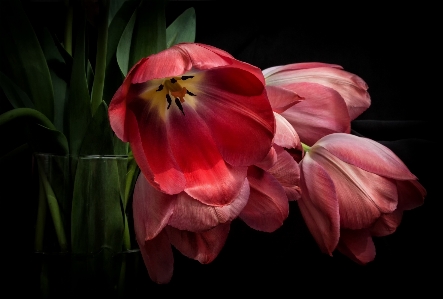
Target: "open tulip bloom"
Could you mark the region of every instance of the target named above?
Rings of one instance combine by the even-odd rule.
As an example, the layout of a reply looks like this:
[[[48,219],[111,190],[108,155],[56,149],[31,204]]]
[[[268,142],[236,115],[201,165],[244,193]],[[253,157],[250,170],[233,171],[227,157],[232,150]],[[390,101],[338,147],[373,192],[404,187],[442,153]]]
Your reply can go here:
[[[169,283],[173,272],[173,246],[186,256],[202,263],[209,263],[215,259],[225,244],[232,220],[239,218],[252,228],[263,232],[272,232],[279,228],[288,216],[288,201],[297,201],[305,222],[322,251],[331,254],[336,248],[359,263],[366,263],[374,259],[376,252],[370,236],[382,236],[392,233],[400,223],[402,211],[420,206],[426,193],[415,177],[393,152],[374,141],[350,135],[350,122],[370,106],[370,99],[366,83],[356,75],[347,72],[337,65],[318,63],[304,63],[270,68],[262,71],[251,65],[237,60],[226,52],[208,45],[193,43],[180,43],[163,51],[140,60],[130,71],[109,105],[109,116],[112,129],[120,139],[129,143],[141,172],[134,189],[133,202],[134,227],[137,241],[151,279],[158,283]]]

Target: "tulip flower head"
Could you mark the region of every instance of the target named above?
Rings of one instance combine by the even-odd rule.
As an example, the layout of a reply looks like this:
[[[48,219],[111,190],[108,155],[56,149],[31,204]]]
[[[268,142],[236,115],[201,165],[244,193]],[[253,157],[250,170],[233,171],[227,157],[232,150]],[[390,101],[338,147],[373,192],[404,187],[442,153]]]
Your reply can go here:
[[[340,65],[312,62],[309,63],[297,63],[273,67],[263,70],[268,96],[274,111],[280,114],[293,126],[299,135],[302,142],[310,146],[322,137],[332,133],[350,133],[350,123],[370,106],[370,97],[367,91],[368,86],[360,77],[344,70]]]
[[[375,247],[371,236],[384,236],[393,233],[400,223],[403,211],[415,208],[421,205],[426,195],[426,191],[416,178],[396,155],[386,147],[370,139],[343,133],[335,133],[324,137],[312,146],[300,163],[300,182],[302,193],[298,205],[308,228],[322,251],[331,255],[335,248],[356,262],[365,264],[375,259]]]

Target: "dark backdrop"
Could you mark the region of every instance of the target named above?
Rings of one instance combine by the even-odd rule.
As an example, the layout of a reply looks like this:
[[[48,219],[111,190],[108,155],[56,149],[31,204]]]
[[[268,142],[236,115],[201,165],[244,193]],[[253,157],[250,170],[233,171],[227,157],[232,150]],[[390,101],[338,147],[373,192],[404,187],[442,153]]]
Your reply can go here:
[[[270,291],[292,297],[323,293],[355,296],[369,292],[380,293],[391,292],[397,294],[415,291],[425,293],[438,288],[441,266],[440,201],[437,197],[437,183],[441,183],[441,151],[437,144],[441,95],[436,93],[441,85],[439,70],[441,52],[436,40],[442,33],[436,30],[435,7],[414,4],[398,7],[370,6],[359,3],[323,6],[317,2],[312,4],[284,1],[169,1],[167,13],[168,24],[188,7],[195,7],[197,22],[196,42],[206,43],[230,52],[234,57],[262,68],[297,62],[317,61],[338,64],[348,71],[357,74],[367,82],[372,100],[372,106],[351,124],[354,132],[378,141],[390,147],[407,165],[427,190],[428,195],[423,206],[405,213],[402,223],[393,235],[375,239],[377,254],[374,261],[365,266],[356,265],[338,252],[331,257],[321,253],[301,219],[296,203],[290,203],[290,215],[281,228],[271,234],[254,231],[239,220],[234,222],[225,246],[215,261],[206,266],[175,253],[175,267],[173,279],[168,285],[157,286],[150,281],[144,269],[140,271],[135,292],[144,295],[178,292],[199,297],[216,295],[220,292],[235,294],[239,290],[246,294]],[[21,204],[27,195],[26,190],[19,190],[11,204],[13,212],[24,208],[20,220],[4,224],[11,236],[9,244],[17,244],[23,248],[33,242],[26,232],[32,233],[33,217]],[[36,21],[53,25],[63,16],[50,9],[51,1],[28,1],[29,9]],[[27,286],[27,263],[18,258],[9,277],[14,283],[23,282]],[[17,292],[24,291],[19,283]]]

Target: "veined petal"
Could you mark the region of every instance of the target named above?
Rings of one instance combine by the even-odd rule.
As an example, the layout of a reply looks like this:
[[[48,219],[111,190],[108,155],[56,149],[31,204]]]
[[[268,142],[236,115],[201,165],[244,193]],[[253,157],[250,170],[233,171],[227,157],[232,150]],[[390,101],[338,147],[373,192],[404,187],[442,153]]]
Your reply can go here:
[[[177,46],[173,46],[158,53],[142,59],[139,63],[138,67],[131,70],[129,74],[132,74],[131,84],[142,83],[155,79],[178,76],[184,74],[192,68],[192,64],[191,60],[187,54]]]
[[[282,116],[274,112],[276,123],[276,132],[274,138],[274,143],[279,146],[287,148],[300,148],[301,146],[300,140],[299,136],[293,126]]]
[[[404,212],[400,210],[396,210],[391,213],[385,214],[384,214],[378,219],[370,229],[370,234],[373,236],[377,236],[377,237],[389,235],[395,232],[401,221],[403,213]]]
[[[215,141],[220,152],[225,160],[230,164],[236,166],[248,166],[262,160],[270,150],[275,130],[275,119],[263,85],[253,74],[240,69],[224,67],[205,71],[204,80],[199,80],[194,86],[197,95],[196,110],[208,126],[212,136]]]
[[[415,180],[416,178],[409,170],[405,164],[387,147],[379,143],[368,138],[359,137],[351,134],[335,133],[324,137],[315,144],[314,147],[323,147],[336,157],[341,160],[349,164],[353,165],[369,172],[390,178],[401,180]]]
[[[311,151],[307,153],[304,159],[310,158],[321,164],[328,173],[334,184],[337,198],[339,203],[340,217],[340,225],[345,228],[352,229],[360,229],[370,227],[376,219],[380,217],[382,213],[390,213],[396,209],[398,200],[396,184],[393,180],[368,172],[349,164],[345,163],[334,156],[326,150],[322,148],[317,148],[313,151],[311,147]]]
[[[148,182],[142,173],[141,173],[138,178],[134,188],[133,199],[133,208],[134,228],[138,243],[143,245],[146,240],[151,240],[157,236],[167,224],[174,210],[174,207],[177,201],[176,196],[169,195],[158,191]]]
[[[274,112],[281,113],[288,109],[299,102],[305,99],[299,95],[294,91],[286,89],[282,87],[279,87],[267,85],[266,90],[271,106]]]
[[[300,179],[300,170],[298,164],[286,150],[278,146],[274,145],[277,155],[277,161],[271,168],[267,170],[270,174],[274,176],[283,187],[285,191],[289,201],[293,201],[297,200],[301,198]]]
[[[210,69],[218,67],[232,64],[234,59],[230,54],[222,50],[207,45],[195,43],[180,43],[170,48],[176,47],[188,56],[191,62],[193,67],[202,70]]]
[[[191,106],[185,106],[185,116],[177,109],[170,109],[166,126],[166,132],[172,152],[176,160],[186,179],[186,185],[184,191],[192,197],[207,205],[216,206],[222,206],[231,203],[240,189],[246,177],[247,167],[234,167],[226,163],[220,153],[215,143],[207,125],[193,109]]]
[[[401,210],[410,210],[420,206],[424,203],[424,199],[427,194],[425,189],[419,182],[415,180],[409,181],[397,181],[398,199],[398,208]]]
[[[294,70],[287,70],[278,72],[266,78],[266,84],[276,86],[285,86],[289,84],[305,82],[316,83],[326,86],[335,90],[342,96],[346,103],[351,120],[355,119],[358,116],[370,106],[371,100],[368,92],[367,91],[368,87],[364,80],[356,75],[335,67],[315,67],[313,68],[309,68]]]
[[[179,250],[184,255],[198,261],[203,264],[207,264],[213,261],[217,257],[224,245],[228,236],[230,228],[230,222],[218,225],[217,226],[209,230],[201,232],[191,232],[177,229],[170,226],[166,228],[171,244]]]
[[[296,92],[305,99],[280,114],[292,125],[299,135],[302,142],[310,146],[323,137],[332,133],[350,133],[351,128],[349,123],[351,122],[346,104],[341,95],[336,91],[328,87],[314,83],[293,83],[288,87]]]
[[[172,249],[168,236],[163,229],[154,239],[144,241],[143,243],[139,243],[139,246],[141,254],[151,280],[159,284],[164,284],[169,283],[171,279],[173,274],[173,265],[174,261]]]
[[[354,261],[360,264],[366,264],[371,261],[374,260],[376,252],[374,243],[368,229],[362,230],[348,230],[342,229],[341,232],[340,241],[337,248],[340,252],[347,256]]]
[[[135,158],[139,164],[142,171],[148,176],[150,171],[154,176],[154,181],[160,190],[169,194],[176,194],[184,190],[186,184],[186,180],[181,168],[175,159],[168,137],[168,132],[165,123],[157,109],[152,109],[152,101],[139,98],[132,101],[128,107],[136,114],[137,122],[131,124],[131,138],[130,143]]]
[[[297,202],[302,215],[307,226],[322,252],[327,253],[332,256],[332,253],[335,249],[338,243],[340,235],[340,223],[339,206],[334,185],[328,174],[322,166],[311,159],[303,159],[300,164],[301,178],[300,176],[301,198]]]
[[[262,169],[266,170],[273,166],[277,161],[277,154],[273,146],[268,153],[268,155],[261,161],[255,164],[254,165]]]
[[[271,76],[276,73],[285,71],[296,70],[307,69],[319,67],[331,67],[339,69],[343,69],[340,65],[324,63],[320,62],[303,62],[301,63],[296,63],[279,66],[271,67],[264,70],[263,71],[265,78]]]
[[[255,166],[250,166],[248,170],[248,178],[251,189],[250,196],[247,204],[241,212],[240,217],[247,225],[256,230],[267,232],[273,232],[282,225],[284,220],[287,218],[289,210],[288,200],[285,191],[278,181],[269,173]]]
[[[204,204],[192,198],[184,192],[179,194],[177,197],[177,203],[175,204],[173,214],[167,224],[180,230],[185,230],[195,232],[207,230],[223,223],[230,222],[238,216],[247,203],[250,193],[248,180],[246,178],[234,199],[231,203],[224,206],[216,207]]]

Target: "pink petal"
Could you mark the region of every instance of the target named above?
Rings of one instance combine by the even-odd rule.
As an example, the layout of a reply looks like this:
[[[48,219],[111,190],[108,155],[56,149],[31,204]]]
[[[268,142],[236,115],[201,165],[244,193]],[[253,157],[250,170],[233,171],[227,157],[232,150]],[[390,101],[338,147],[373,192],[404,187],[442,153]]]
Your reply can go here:
[[[232,221],[234,219],[238,216],[247,203],[250,193],[248,180],[245,179],[242,186],[238,189],[235,197],[230,204],[217,207],[206,205],[191,197],[183,192],[178,195],[173,214],[168,223],[169,225],[181,230],[196,232],[210,229],[220,224]]]
[[[310,146],[323,137],[329,134],[338,132],[346,133],[350,133],[350,119],[346,105],[341,95],[335,90],[316,83],[294,83],[287,87],[301,95],[305,100],[291,107],[280,114],[292,125],[299,135],[302,142]]]
[[[228,236],[230,228],[230,222],[218,225],[212,229],[198,233],[180,230],[169,226],[166,228],[170,240],[174,247],[175,247],[184,255],[198,261],[203,264],[207,264],[213,261],[217,257],[224,245]]]
[[[333,155],[339,159],[369,172],[390,178],[401,180],[415,180],[416,178],[409,170],[405,164],[387,147],[379,143],[368,138],[364,138],[349,134],[336,133],[324,137],[313,147],[323,147]]]
[[[334,185],[328,174],[322,166],[316,162],[310,159],[303,159],[300,164],[301,177],[300,178],[300,185],[302,192],[302,198],[297,201],[300,211],[309,230],[323,253],[327,253],[332,256],[332,253],[335,249],[338,243],[340,234],[340,225],[339,206]]]
[[[404,212],[400,210],[396,210],[391,213],[387,214],[383,214],[374,224],[370,229],[370,232],[372,236],[377,236],[377,237],[389,235],[395,232],[401,221],[403,213]]]
[[[278,158],[276,163],[269,169],[267,171],[276,178],[278,182],[282,185],[285,191],[289,201],[297,200],[301,198],[300,179],[300,169],[298,164],[286,150],[278,146],[274,145]]]
[[[239,166],[248,166],[262,160],[270,150],[275,130],[275,119],[263,85],[254,75],[243,70],[229,67],[210,70],[204,73],[204,80],[197,80],[195,85],[197,97],[196,111],[208,126],[209,130],[217,145],[218,149],[224,158],[229,164]]]
[[[266,170],[273,166],[277,161],[277,154],[274,148],[275,147],[271,147],[270,151],[269,151],[267,156],[261,161],[257,163],[254,165],[262,169]]]
[[[141,173],[138,178],[135,186],[133,196],[133,213],[135,234],[139,243],[144,243],[144,241],[154,239],[167,224],[174,210],[174,207],[177,201],[176,196],[172,196],[158,191],[148,182],[142,173]]]
[[[271,86],[266,86],[266,91],[271,105],[274,112],[281,113],[299,102],[304,100],[304,98],[300,96],[295,92],[281,87]]]
[[[281,86],[285,86],[289,84],[303,82],[320,84],[335,90],[342,96],[346,103],[351,120],[355,119],[358,116],[370,106],[371,101],[368,91],[367,93],[368,86],[360,77],[356,75],[335,67],[315,67],[302,69],[281,71],[266,77],[266,85]],[[304,94],[298,93],[302,96]]]
[[[300,148],[301,144],[299,136],[292,126],[285,118],[278,114],[274,112],[276,123],[276,130],[274,138],[274,143],[279,146],[287,148]]]
[[[172,47],[143,59],[139,63],[138,67],[131,70],[128,74],[132,75],[131,83],[144,83],[151,80],[177,76],[184,74],[192,68],[191,58],[177,46],[172,46]]]
[[[266,78],[276,73],[285,71],[296,70],[307,69],[319,67],[332,67],[340,69],[343,69],[340,65],[332,64],[317,62],[304,62],[302,63],[298,63],[290,64],[279,66],[271,67],[264,70],[263,69],[263,73],[265,77]]]
[[[161,231],[155,238],[139,243],[138,242],[141,254],[149,275],[151,279],[155,282],[159,284],[164,284],[168,283],[171,279],[173,274],[173,265],[174,261],[173,254],[170,242],[168,237],[165,231]]]
[[[424,199],[427,193],[424,187],[417,181],[413,180],[409,181],[397,181],[398,197],[398,208],[402,210],[410,210],[420,206],[424,203]]]
[[[289,210],[288,200],[283,188],[277,180],[273,176],[257,167],[251,166],[248,170],[248,178],[251,189],[250,196],[247,204],[241,212],[240,217],[247,225],[256,230],[267,232],[273,232],[282,225],[284,220],[287,218]]]
[[[215,143],[212,135],[207,125],[193,109],[188,105],[184,115],[177,109],[173,109],[169,110],[167,125],[166,129],[168,140],[175,158],[186,179],[186,183],[185,192],[191,196],[205,204],[216,206],[220,206],[228,204],[233,200],[240,189],[246,177],[247,167],[232,167],[225,162],[218,149]],[[232,135],[234,131],[229,131]]]
[[[138,163],[142,171],[149,179],[149,174],[153,173],[155,183],[161,191],[170,194],[176,194],[183,191],[187,182],[181,168],[175,158],[168,137],[168,131],[164,121],[156,109],[151,109],[151,102],[138,98],[132,101],[130,107],[137,119],[137,123],[133,123],[127,128],[133,132],[129,133],[131,138],[130,143],[134,156]]]
[[[379,216],[383,213],[389,213],[393,211],[397,208],[397,189],[394,181],[376,174],[370,173],[352,165],[345,163],[338,159],[325,149],[316,147],[313,151],[311,147],[311,151],[307,153],[304,159],[312,159],[321,164],[328,173],[334,184],[337,198],[339,203],[340,215],[340,223],[341,227],[352,229],[360,229],[370,227]],[[356,149],[348,149],[348,151],[352,151]]]
[[[341,232],[340,241],[337,248],[340,252],[344,254],[357,263],[362,264],[366,264],[371,261],[374,260],[376,253],[375,247],[371,235],[369,234],[369,230],[343,230],[342,228]]]
[[[201,70],[205,70],[223,66],[229,65],[233,63],[233,59],[231,55],[226,52],[207,45],[195,43],[183,43],[175,45],[175,46],[188,56],[191,61],[193,67]]]

